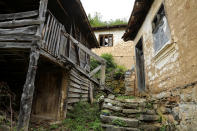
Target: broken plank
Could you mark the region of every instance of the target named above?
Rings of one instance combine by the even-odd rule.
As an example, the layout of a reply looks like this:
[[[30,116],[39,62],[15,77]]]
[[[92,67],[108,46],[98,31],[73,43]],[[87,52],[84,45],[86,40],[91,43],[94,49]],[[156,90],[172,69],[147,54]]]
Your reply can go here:
[[[0,21],[10,20],[14,20],[18,19],[27,18],[31,17],[38,16],[38,10],[34,10],[34,11],[21,12],[17,13],[5,14],[0,14]]]

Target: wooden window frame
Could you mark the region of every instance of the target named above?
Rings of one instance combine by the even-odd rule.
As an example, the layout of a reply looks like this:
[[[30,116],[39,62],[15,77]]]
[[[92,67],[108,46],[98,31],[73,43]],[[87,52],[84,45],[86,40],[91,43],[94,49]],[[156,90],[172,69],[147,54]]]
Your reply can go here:
[[[162,49],[163,51],[163,48],[171,43],[171,35],[169,26],[165,10],[164,3],[162,3],[154,18],[153,17],[152,26],[152,32],[153,36],[154,48],[155,53],[158,54]],[[165,31],[164,33],[168,39],[167,42],[161,43],[163,44],[159,46],[161,47],[156,48],[156,43],[154,39],[155,37],[156,31],[158,31],[158,29],[162,26],[163,26],[164,23],[163,24],[160,22],[164,22],[164,20],[165,17],[167,23],[166,23],[167,25],[166,26],[168,29],[169,33],[168,35]]]
[[[100,34],[99,37],[99,42],[100,46],[105,47],[112,47],[113,45],[113,34]],[[101,37],[105,38],[103,39],[108,38],[108,40],[111,35],[112,39],[112,43],[110,46],[108,45],[109,46],[101,45]]]

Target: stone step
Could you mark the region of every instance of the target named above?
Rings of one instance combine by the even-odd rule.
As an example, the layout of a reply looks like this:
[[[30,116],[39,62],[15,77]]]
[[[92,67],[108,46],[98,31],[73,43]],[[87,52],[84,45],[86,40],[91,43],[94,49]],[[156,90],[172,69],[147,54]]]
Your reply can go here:
[[[125,103],[139,104],[143,104],[144,103],[145,104],[146,103],[146,99],[141,99],[137,98],[133,99],[121,99],[115,98],[115,100]]]
[[[156,121],[160,119],[160,116],[156,115],[150,115],[140,114],[140,117],[138,119],[141,121]]]
[[[111,125],[105,124],[100,125],[106,130],[104,131],[140,131],[140,130],[136,128],[122,127]]]
[[[109,109],[113,111],[120,112],[122,111],[122,107],[114,106],[112,104],[108,104],[104,103],[103,106],[104,109]]]
[[[119,122],[123,124],[121,126],[127,127],[131,127],[135,128],[138,127],[139,123],[140,122],[136,119],[127,118],[114,116],[108,116],[100,115],[100,117],[102,121],[102,122],[114,125],[118,123],[115,122]]]
[[[161,127],[161,124],[148,124],[146,125],[140,125],[139,129],[143,131],[160,131]]]

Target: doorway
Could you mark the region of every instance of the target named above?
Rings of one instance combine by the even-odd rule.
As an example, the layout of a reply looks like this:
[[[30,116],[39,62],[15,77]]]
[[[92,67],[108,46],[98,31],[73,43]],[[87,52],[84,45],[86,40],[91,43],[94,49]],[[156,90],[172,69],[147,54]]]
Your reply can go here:
[[[135,47],[136,57],[136,64],[137,78],[137,82],[139,91],[144,91],[145,89],[145,76],[144,61],[144,55],[143,46],[142,37],[138,42]]]

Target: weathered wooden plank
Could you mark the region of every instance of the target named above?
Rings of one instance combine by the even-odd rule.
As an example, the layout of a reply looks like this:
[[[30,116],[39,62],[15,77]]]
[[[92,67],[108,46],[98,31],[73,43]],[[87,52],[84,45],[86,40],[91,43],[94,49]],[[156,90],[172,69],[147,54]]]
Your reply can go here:
[[[60,26],[58,32],[57,45],[55,51],[55,56],[58,56],[59,54],[60,48],[59,50],[60,44],[60,39],[61,35],[60,37],[62,28],[63,25],[60,24]]]
[[[27,49],[32,47],[32,42],[0,42],[0,48],[17,48],[26,49],[27,47]]]
[[[52,16],[52,20],[50,24],[49,31],[51,33],[48,33],[46,44],[46,47],[47,51],[48,51],[50,47],[50,43],[52,38],[54,25],[55,24],[55,20]]]
[[[13,34],[22,35],[32,35],[36,33],[38,27],[36,26],[29,26],[25,27],[16,28],[8,29],[2,29],[1,27],[0,31],[0,35],[15,35]]]
[[[43,39],[45,43],[46,41],[46,39],[49,33],[50,33],[49,28],[49,24],[51,20],[51,15],[48,15],[46,27],[45,26],[44,38]]]
[[[54,43],[52,49],[52,53],[55,57],[57,55],[55,54],[56,52],[55,53],[58,43],[57,42],[58,40],[60,27],[61,26],[59,22],[57,28],[56,32],[55,39],[53,43]]]
[[[83,93],[88,93],[88,91],[85,91],[83,90],[70,87],[69,88],[69,92],[80,93],[85,94]]]
[[[89,73],[89,77],[91,77],[95,74],[101,69],[101,65],[100,65],[97,67]]]
[[[80,89],[82,89],[79,87],[81,86],[73,82],[70,82],[70,86],[73,87]]]
[[[33,10],[35,11],[30,11],[17,13],[5,14],[0,14],[0,21],[11,20],[15,20],[24,18],[35,17],[33,16],[38,16],[38,10]]]
[[[57,23],[55,19],[54,20],[54,25],[52,27],[52,31],[51,29],[52,34],[51,34],[48,48],[48,50],[52,55],[52,50],[53,42],[55,38],[54,39],[55,35],[56,32],[55,32],[58,24]]]
[[[70,76],[70,79],[74,82],[80,85],[81,83],[81,81],[72,76]]]
[[[72,98],[68,99],[68,101],[69,105],[71,103],[75,103],[81,101],[88,101],[88,98],[80,98],[82,99],[76,98]]]
[[[82,44],[76,40],[70,35],[66,33],[64,33],[65,35],[71,39],[73,43],[77,45],[79,48],[83,50],[91,56],[93,57],[100,62],[104,64],[106,63],[105,59],[104,59],[100,57],[94,53],[89,49]]]
[[[0,35],[0,41],[4,41],[2,42],[9,41],[7,42],[12,41],[28,41],[38,40],[42,39],[38,36],[34,35],[9,35],[3,36],[5,35]]]
[[[89,91],[89,95],[90,103],[92,104],[94,100],[93,93],[93,87],[91,82],[90,81]]]
[[[72,98],[87,98],[88,96],[88,94],[79,94],[75,93],[71,93],[67,95],[69,96],[67,97]]]
[[[20,112],[19,117],[17,130],[19,131],[24,130],[24,131],[28,131],[28,129],[30,117],[32,105],[34,91],[35,87],[34,84],[36,75],[37,67],[39,56],[39,51],[38,51],[34,48],[32,48],[30,56],[30,59],[28,71],[27,73],[26,80],[23,90],[22,97],[21,96]]]
[[[16,27],[21,26],[34,25],[38,25],[44,22],[44,20],[42,19],[26,19],[22,20],[10,21],[3,22],[0,22],[0,27]]]
[[[103,86],[105,85],[105,72],[106,66],[107,65],[103,64],[101,66],[101,74],[100,85]]]
[[[88,92],[89,88],[85,86],[81,86],[81,89],[86,90],[87,90]]]

